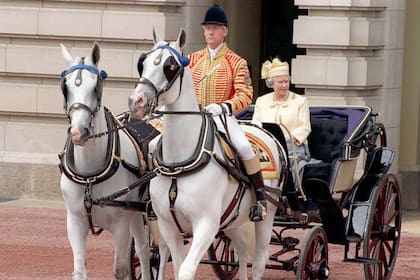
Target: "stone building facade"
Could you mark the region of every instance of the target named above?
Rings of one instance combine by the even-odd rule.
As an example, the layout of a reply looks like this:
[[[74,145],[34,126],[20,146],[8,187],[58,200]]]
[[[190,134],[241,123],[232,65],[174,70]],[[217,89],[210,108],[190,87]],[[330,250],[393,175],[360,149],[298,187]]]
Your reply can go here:
[[[63,99],[60,89],[60,73],[67,66],[61,55],[59,43],[65,44],[73,55],[85,55],[95,40],[101,45],[100,68],[107,71],[109,76],[104,87],[104,103],[112,112],[117,113],[127,110],[127,98],[138,76],[136,66],[137,60],[142,52],[152,47],[152,31],[154,27],[163,39],[174,40],[182,26],[188,33],[186,53],[204,47],[202,31],[200,23],[207,8],[216,2],[225,7],[229,20],[228,45],[246,58],[252,68],[252,77],[258,93],[259,67],[266,58],[261,56],[261,36],[264,1],[256,0],[26,0],[19,1],[0,0],[0,139],[0,197],[25,198],[60,199],[58,162],[57,153],[62,149],[66,138],[67,122],[62,109]],[[415,32],[420,25],[415,13],[420,10],[420,2],[412,0],[295,0],[293,5],[308,12],[293,19],[293,44],[306,51],[306,55],[296,55],[292,60],[292,83],[304,90],[311,104],[339,104],[368,105],[381,114],[378,118],[387,128],[389,145],[396,148],[398,156],[392,171],[399,174],[403,192],[404,207],[408,209],[420,209],[420,121],[419,80],[416,76],[418,61],[419,40]]]

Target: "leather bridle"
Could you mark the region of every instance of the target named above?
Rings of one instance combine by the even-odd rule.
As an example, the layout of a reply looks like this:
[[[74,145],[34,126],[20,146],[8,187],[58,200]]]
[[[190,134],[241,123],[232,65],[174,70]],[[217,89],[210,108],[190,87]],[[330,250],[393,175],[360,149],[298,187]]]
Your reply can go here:
[[[149,104],[151,108],[151,112],[153,112],[158,103],[158,99],[161,94],[169,90],[173,85],[179,76],[180,79],[180,87],[178,95],[178,99],[181,92],[183,76],[184,76],[184,68],[189,65],[189,59],[181,54],[174,48],[167,44],[165,45],[161,45],[150,51],[141,55],[138,61],[137,66],[140,78],[136,85],[143,84],[149,87],[153,90],[154,96],[153,100]],[[145,60],[151,53],[161,50],[161,52],[156,58],[153,62],[155,66],[161,63],[162,53],[164,49],[168,50],[173,55],[165,60],[163,68],[164,73],[166,78],[168,82],[162,89],[158,89],[149,79],[143,76],[143,64]]]
[[[103,80],[107,78],[107,74],[104,70],[99,71],[96,67],[89,65],[84,64],[84,58],[81,58],[79,64],[72,66],[65,70],[61,74],[61,87],[64,97],[64,103],[63,108],[66,115],[70,122],[71,113],[75,110],[81,109],[88,111],[92,120],[95,114],[100,110],[101,104],[102,90],[103,84]],[[76,102],[68,106],[68,89],[66,83],[67,81],[66,77],[72,73],[77,70],[78,71],[77,76],[74,83],[77,87],[81,86],[82,82],[82,77],[81,73],[83,70],[87,70],[97,76],[97,84],[95,88],[96,97],[97,101],[97,106],[93,109],[87,105],[79,102]]]

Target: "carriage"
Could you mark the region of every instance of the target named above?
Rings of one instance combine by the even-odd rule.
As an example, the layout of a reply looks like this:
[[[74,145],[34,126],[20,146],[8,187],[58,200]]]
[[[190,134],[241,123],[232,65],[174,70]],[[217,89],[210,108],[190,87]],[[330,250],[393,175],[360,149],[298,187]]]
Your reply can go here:
[[[394,156],[394,150],[387,146],[386,133],[383,124],[376,122],[376,116],[368,106],[310,106],[312,131],[308,139],[311,156],[322,161],[304,167],[302,183],[303,193],[298,197],[303,210],[300,216],[292,218],[278,211],[273,224],[273,232],[270,244],[279,249],[270,255],[266,268],[293,271],[296,275],[296,279],[327,279],[329,274],[328,257],[328,244],[338,244],[344,247],[344,262],[359,263],[363,265],[366,279],[390,279],[397,258],[401,231],[401,198],[399,185],[395,176],[389,172]],[[238,264],[230,239],[221,231],[216,236],[208,251],[208,258],[201,260],[202,264],[210,264],[219,279],[233,279],[238,270]],[[314,222],[306,215],[305,208],[309,199],[318,207],[320,220]],[[132,279],[141,279],[138,273],[139,264],[133,250],[130,252]],[[158,270],[159,254],[156,246],[151,246],[151,266]],[[246,124],[252,116],[253,107],[237,116]],[[295,238],[294,229],[304,229],[307,233],[303,240]]]
[[[179,156],[180,148],[187,148],[199,156],[167,165],[156,151],[153,159],[162,167],[143,174],[136,181],[133,172],[138,175],[139,168],[131,168],[141,161],[141,155],[127,136],[121,135],[126,143],[120,147],[131,147],[132,152],[123,151],[122,157],[94,151],[106,151],[112,139],[120,139],[114,133],[131,125],[119,119],[112,126],[107,119],[113,119],[105,108],[101,106],[101,80],[107,77],[95,67],[99,58],[99,46],[94,45],[91,57],[75,60],[63,46],[63,55],[71,66],[62,74],[62,87],[65,100],[65,110],[71,123],[72,141],[88,145],[89,149],[67,146],[61,156],[63,173],[61,186],[68,210],[68,222],[69,236],[75,255],[74,279],[86,279],[84,252],[85,239],[89,229],[94,233],[96,224],[113,232],[119,245],[115,264],[113,273],[117,279],[123,279],[126,272],[124,261],[129,258],[131,279],[148,279],[148,270],[154,277],[167,259],[167,252],[157,250],[157,234],[150,234],[153,224],[143,220],[143,215],[129,215],[123,211],[114,212],[108,208],[100,214],[100,208],[91,206],[110,206],[148,213],[152,200],[160,223],[165,215],[170,219],[165,231],[159,223],[160,235],[165,234],[174,264],[178,270],[183,258],[179,252],[194,231],[193,222],[185,221],[192,206],[191,200],[197,192],[211,191],[205,201],[213,204],[212,212],[196,202],[194,219],[201,236],[194,235],[189,251],[196,246],[196,251],[182,271],[183,279],[193,279],[197,262],[211,264],[217,276],[222,279],[232,279],[237,273],[245,280],[247,266],[243,240],[238,228],[248,220],[248,210],[252,200],[249,189],[236,182],[242,179],[240,172],[235,175],[236,181],[230,179],[234,174],[223,169],[224,163],[218,156],[221,152],[221,142],[217,142],[218,151],[212,150],[215,132],[211,124],[212,117],[201,111],[197,105],[187,59],[180,54],[185,42],[185,32],[181,30],[178,40],[171,44],[155,39],[156,47],[139,58],[138,70],[141,77],[135,91],[141,92],[138,103],[156,106],[161,97],[168,109],[161,112],[167,125],[161,138],[167,137],[166,148],[161,146],[159,152]],[[251,109],[238,116],[246,132],[258,132],[265,139],[265,151],[274,155],[274,162],[281,172],[280,176],[269,181],[267,190],[275,194],[267,207],[267,219],[254,225],[259,232],[256,239],[255,253],[259,253],[259,261],[255,278],[260,278],[265,268],[295,271],[297,279],[327,279],[329,274],[328,257],[328,243],[344,245],[344,262],[363,263],[366,279],[390,279],[397,258],[401,229],[401,201],[398,180],[389,171],[394,158],[394,150],[387,146],[384,126],[376,121],[376,116],[368,106],[312,106],[311,111],[312,132],[308,140],[311,156],[319,161],[305,166],[298,196],[299,210],[291,210],[280,188],[293,180],[290,174],[293,158],[288,158],[283,134],[277,125],[265,124],[260,128],[250,123]],[[98,159],[99,154],[112,159],[103,172],[86,173],[86,167],[92,168],[92,162],[104,166]],[[285,236],[288,231],[305,228],[308,232],[302,242],[294,236]],[[269,244],[280,248],[270,256],[270,262],[266,264],[265,253]],[[197,149],[196,140],[188,135],[194,127],[198,137],[203,148]],[[132,241],[128,256],[123,256],[128,244],[129,231],[137,240]],[[227,200],[221,203],[224,196],[242,197],[233,204]],[[319,209],[319,215],[309,215],[309,204]],[[88,135],[95,127],[108,130],[104,133]],[[125,172],[118,176],[108,175],[107,169]],[[178,210],[174,208],[177,188],[183,191],[176,203]],[[214,172],[217,184],[208,179],[208,172]],[[143,195],[140,200],[133,190],[138,188]],[[85,172],[79,176],[76,164],[82,164],[81,170]],[[118,183],[127,183],[122,189],[116,189]],[[169,201],[155,198],[160,198],[169,193]],[[203,215],[212,223],[200,222]],[[101,182],[107,189],[93,187]],[[208,259],[201,259],[207,248]],[[106,174],[99,182],[95,182],[101,174]],[[172,188],[162,192],[160,186]],[[119,145],[113,143],[114,150],[119,150]],[[237,209],[229,212],[221,210],[228,208]],[[178,178],[187,169],[188,175]],[[82,158],[90,158],[87,165]],[[140,260],[135,252],[143,254]],[[86,144],[90,138],[98,139]],[[112,135],[107,138],[99,138],[104,135]],[[152,97],[148,102],[146,93]],[[186,140],[194,140],[189,145]]]

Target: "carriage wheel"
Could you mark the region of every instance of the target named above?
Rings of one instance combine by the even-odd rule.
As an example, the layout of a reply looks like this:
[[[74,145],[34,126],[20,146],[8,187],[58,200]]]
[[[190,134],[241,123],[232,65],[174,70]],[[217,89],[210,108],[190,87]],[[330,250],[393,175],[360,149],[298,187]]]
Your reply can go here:
[[[136,254],[135,249],[134,243],[134,239],[133,237],[130,243],[129,254],[129,279],[132,280],[138,280],[142,279],[141,268],[140,260]],[[158,246],[154,245],[150,245],[150,274],[152,279],[157,279],[159,272],[160,259],[159,250]]]
[[[388,174],[381,182],[376,191],[376,197],[373,201],[372,210],[370,214],[368,227],[363,244],[363,249],[364,257],[377,260],[378,264],[364,264],[365,278],[368,279],[383,280],[390,279],[396,260],[398,252],[401,233],[401,201],[400,188],[397,180],[394,175]]]
[[[228,237],[223,233],[218,234],[210,246],[208,250],[208,255],[210,260],[218,261],[221,264],[212,264],[212,268],[216,275],[219,279],[228,280],[233,279],[237,273],[239,269],[238,265],[237,265],[238,260],[233,247],[232,240]],[[225,262],[231,262],[229,263],[235,262],[236,264],[235,266],[230,265]]]
[[[319,226],[313,227],[305,238],[299,257],[296,269],[296,279],[300,280],[309,279],[327,279],[329,275],[328,258],[328,244],[326,234],[324,229]]]

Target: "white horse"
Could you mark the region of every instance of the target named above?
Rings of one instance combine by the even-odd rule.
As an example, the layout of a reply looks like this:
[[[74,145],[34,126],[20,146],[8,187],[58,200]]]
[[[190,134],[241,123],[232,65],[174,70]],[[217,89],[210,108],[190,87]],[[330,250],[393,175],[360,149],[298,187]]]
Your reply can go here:
[[[86,263],[86,240],[89,230],[98,235],[102,229],[108,230],[113,236],[115,254],[113,266],[113,274],[116,279],[126,279],[128,275],[128,266],[130,233],[135,238],[136,252],[141,261],[142,279],[150,279],[149,270],[149,237],[144,225],[143,215],[137,211],[129,211],[119,207],[100,207],[92,205],[92,201],[111,194],[136,181],[141,172],[141,153],[134,145],[127,134],[120,130],[110,133],[103,137],[91,137],[98,133],[110,130],[115,127],[115,119],[112,115],[102,104],[102,83],[106,76],[106,72],[97,70],[100,57],[100,46],[95,42],[89,56],[73,58],[65,46],[61,44],[62,54],[69,66],[62,74],[62,80],[61,84],[64,97],[64,108],[70,123],[68,140],[61,156],[61,188],[67,212],[67,233],[74,257],[73,280],[82,280],[87,279]],[[139,192],[132,191],[121,197],[121,201],[139,201]]]
[[[210,118],[200,111],[194,92],[194,86],[187,58],[181,55],[186,36],[182,29],[177,40],[170,43],[158,40],[154,32],[154,48],[141,56],[138,62],[139,82],[129,98],[130,112],[140,118],[146,113],[155,111],[155,106],[164,106],[163,131],[161,142],[154,154],[154,162],[159,175],[150,182],[150,193],[162,237],[168,245],[173,261],[175,278],[179,280],[194,279],[197,267],[200,261],[221,227],[233,241],[238,255],[240,279],[247,279],[247,260],[245,238],[239,227],[248,221],[249,210],[253,202],[253,195],[250,188],[246,188],[243,194],[238,195],[238,181],[231,178],[220,161],[222,155],[220,143],[216,140],[214,145],[207,146],[213,134],[210,125],[206,128]],[[253,279],[261,279],[268,256],[268,249],[276,207],[268,202],[266,219],[255,224],[256,244],[253,256]],[[284,158],[284,151],[279,152],[278,142],[255,126],[244,126],[245,130],[261,139],[272,153],[276,168],[280,171],[280,158]],[[277,179],[265,180],[265,184],[273,188],[280,189],[282,183]],[[241,201],[232,212],[225,212],[235,197],[242,197]],[[192,236],[192,243],[185,257],[183,238]],[[272,196],[278,201],[278,193]]]

